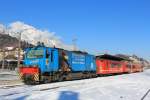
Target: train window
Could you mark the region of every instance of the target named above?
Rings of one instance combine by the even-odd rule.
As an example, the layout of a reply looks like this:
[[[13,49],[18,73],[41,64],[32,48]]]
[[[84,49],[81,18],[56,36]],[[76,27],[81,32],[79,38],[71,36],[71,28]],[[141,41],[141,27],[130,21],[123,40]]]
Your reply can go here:
[[[111,65],[112,68],[116,66],[115,62],[114,64],[113,62]]]
[[[135,65],[133,65],[132,68],[135,68]]]
[[[49,56],[49,53],[47,49],[46,51],[46,58],[50,57]]]
[[[51,62],[53,62],[53,51],[51,51]]]
[[[100,61],[103,62],[103,60]]]
[[[111,64],[111,67],[114,67],[114,64]]]
[[[116,63],[112,63],[111,65],[112,69],[114,67],[121,67],[121,64]]]
[[[131,68],[131,65],[127,64],[129,65],[126,65],[127,68]]]
[[[42,58],[44,55],[44,50],[41,48],[37,49],[32,49],[27,52],[26,55],[27,58]]]
[[[118,64],[118,67],[121,67],[121,64]]]

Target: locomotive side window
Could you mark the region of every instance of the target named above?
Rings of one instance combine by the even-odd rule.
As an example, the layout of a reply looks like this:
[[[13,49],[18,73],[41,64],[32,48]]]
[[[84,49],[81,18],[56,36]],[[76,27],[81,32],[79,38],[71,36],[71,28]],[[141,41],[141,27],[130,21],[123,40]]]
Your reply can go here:
[[[42,58],[44,55],[44,50],[41,48],[37,49],[32,49],[27,52],[26,57],[29,58]]]

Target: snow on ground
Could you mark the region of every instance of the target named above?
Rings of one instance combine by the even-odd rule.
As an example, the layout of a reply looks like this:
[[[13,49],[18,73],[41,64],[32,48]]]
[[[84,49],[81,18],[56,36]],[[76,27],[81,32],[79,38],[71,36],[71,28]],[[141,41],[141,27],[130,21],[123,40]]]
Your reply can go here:
[[[16,71],[2,70],[0,70],[0,80],[18,80],[19,77],[18,76]]]
[[[31,86],[26,85],[12,86],[1,86],[0,89],[0,100],[42,100],[91,100],[141,100],[143,97],[143,100],[150,100],[150,92],[149,94],[150,88],[150,70],[146,70],[145,72],[139,73],[128,74],[120,75],[115,76],[101,77],[90,79],[79,80],[71,81],[59,82],[46,84]]]
[[[6,86],[10,85],[8,86],[18,85],[22,85],[23,84],[19,78],[18,73],[17,75],[17,71],[3,70],[1,68],[0,73],[0,87]]]

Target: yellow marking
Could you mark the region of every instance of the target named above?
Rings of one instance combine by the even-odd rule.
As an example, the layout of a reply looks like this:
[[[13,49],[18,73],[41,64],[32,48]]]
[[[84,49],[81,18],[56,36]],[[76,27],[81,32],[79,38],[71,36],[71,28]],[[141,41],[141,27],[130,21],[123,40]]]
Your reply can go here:
[[[47,58],[46,60],[46,65],[50,64],[49,63],[49,60]]]
[[[35,81],[39,81],[39,74],[34,74],[34,79]]]
[[[21,73],[17,73],[19,74],[19,78],[22,79],[23,79],[23,74]]]

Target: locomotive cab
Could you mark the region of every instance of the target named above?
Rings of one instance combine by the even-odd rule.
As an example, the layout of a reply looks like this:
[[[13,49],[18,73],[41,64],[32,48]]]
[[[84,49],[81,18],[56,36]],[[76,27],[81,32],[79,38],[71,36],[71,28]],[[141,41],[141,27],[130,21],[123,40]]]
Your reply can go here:
[[[58,65],[58,50],[54,48],[48,48],[42,45],[43,46],[39,45],[38,46],[30,48],[27,48],[25,49],[24,64],[23,66],[19,68],[19,72],[20,72],[21,79],[23,79],[23,81],[28,82],[39,82],[41,77],[40,78],[40,74],[43,74],[51,71],[55,71],[57,69]]]

